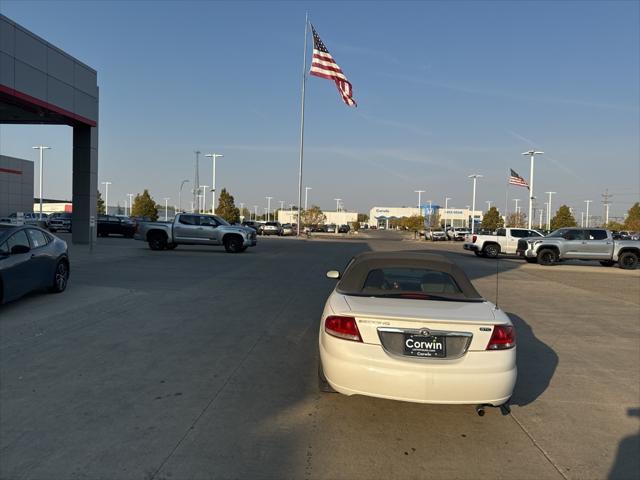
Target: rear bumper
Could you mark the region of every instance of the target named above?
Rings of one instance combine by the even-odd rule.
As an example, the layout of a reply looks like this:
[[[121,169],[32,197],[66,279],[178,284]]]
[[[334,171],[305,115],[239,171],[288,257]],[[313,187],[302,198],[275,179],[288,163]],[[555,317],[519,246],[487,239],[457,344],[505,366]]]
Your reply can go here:
[[[462,246],[465,250],[476,251],[480,251],[479,246],[474,243],[466,243]]]
[[[420,403],[447,404],[482,404],[501,405],[511,397],[517,377],[516,358],[516,349],[500,351],[469,351],[463,357],[453,360],[413,359],[394,357],[386,353],[380,345],[358,343],[336,338],[322,332],[319,339],[320,358],[327,381],[337,391],[346,395],[362,395]]]

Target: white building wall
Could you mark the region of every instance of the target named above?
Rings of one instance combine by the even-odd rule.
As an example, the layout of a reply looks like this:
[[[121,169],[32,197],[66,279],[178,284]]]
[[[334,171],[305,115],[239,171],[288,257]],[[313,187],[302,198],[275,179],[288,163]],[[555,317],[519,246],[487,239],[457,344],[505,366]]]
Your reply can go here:
[[[326,218],[325,224],[331,224],[344,225],[356,222],[358,214],[357,212],[351,212],[343,211],[339,212],[331,211],[322,211]],[[293,210],[278,210],[278,222],[283,223],[297,223],[297,211]]]

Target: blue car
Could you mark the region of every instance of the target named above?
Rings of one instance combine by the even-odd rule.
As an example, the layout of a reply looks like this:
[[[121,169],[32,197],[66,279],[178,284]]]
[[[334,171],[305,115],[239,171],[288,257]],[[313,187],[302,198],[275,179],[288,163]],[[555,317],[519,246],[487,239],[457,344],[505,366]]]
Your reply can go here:
[[[0,224],[0,304],[17,299],[30,292],[38,290],[47,290],[54,293],[60,293],[66,289],[69,277],[70,267],[67,243],[39,227],[28,225],[20,226],[4,224]]]

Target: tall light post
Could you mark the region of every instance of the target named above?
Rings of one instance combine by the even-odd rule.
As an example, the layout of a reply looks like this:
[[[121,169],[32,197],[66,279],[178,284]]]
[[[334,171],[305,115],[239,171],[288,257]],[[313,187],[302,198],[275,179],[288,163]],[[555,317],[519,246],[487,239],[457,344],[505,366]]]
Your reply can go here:
[[[473,196],[472,200],[471,223],[471,233],[473,234],[475,231],[475,215],[476,193],[476,189],[477,179],[483,177],[483,175],[477,174],[473,174],[468,176],[468,178],[472,178],[473,180]]]
[[[206,209],[206,200],[207,202],[206,196],[207,188],[210,186],[205,185],[201,185],[200,187],[202,191],[202,195],[203,199],[202,200],[202,204],[201,213],[205,213]]]
[[[264,197],[266,198],[268,203],[267,208],[267,221],[270,221],[270,207],[271,199],[274,197]]]
[[[417,190],[413,192],[416,193],[418,193],[418,205],[417,203],[418,208],[420,211],[420,213],[422,213],[422,209],[421,204],[422,206],[421,199],[421,194],[426,192],[424,191],[426,190]]]
[[[182,211],[181,196],[181,192],[184,185],[184,184],[189,182],[189,180],[185,179],[186,180],[182,180],[182,181],[179,188],[179,202],[178,207],[179,205],[179,210]]]
[[[312,187],[305,187],[305,199],[304,210],[307,211],[308,207],[308,191],[312,189]]]
[[[258,206],[256,205],[254,205],[254,221],[257,221],[258,211],[257,212]]]
[[[244,207],[244,203],[242,202],[240,202],[240,217],[244,217],[243,213]]]
[[[106,181],[105,182],[101,182],[104,186],[105,184],[105,214],[109,215],[108,214],[108,188],[112,183],[113,182]]]
[[[584,216],[584,212],[581,211],[580,214],[581,212],[581,227],[585,228]]]
[[[31,148],[39,150],[39,198],[39,219],[42,220],[43,206],[43,151],[46,150],[51,149],[51,147],[41,145],[37,146],[34,146]]]
[[[586,224],[585,227],[588,228],[589,226],[589,206],[592,201],[593,200],[587,200],[583,201],[586,203],[586,212],[585,216],[586,220]]]
[[[520,200],[521,199],[513,199],[513,200],[515,203],[515,213],[518,214],[519,212],[519,208],[518,204]]]
[[[558,192],[553,192],[549,191],[551,192],[544,192],[549,195],[549,200],[547,204],[547,230],[550,230],[550,220],[552,199],[552,195],[557,193]]]
[[[205,154],[205,158],[206,157],[212,158],[212,186],[211,186],[213,194],[212,205],[212,214],[215,214],[216,204],[216,159],[225,156],[221,154],[211,153],[209,154]]]
[[[487,210],[490,210],[491,208],[491,203],[493,203],[493,201],[486,201],[487,205],[488,205]]]
[[[447,215],[448,205],[448,201],[452,199],[451,197],[445,197],[445,220],[444,218],[445,224],[445,232],[447,228]]]
[[[549,203],[547,202],[545,202],[545,209],[547,217],[546,226],[547,224],[547,230],[550,230],[550,226],[549,209]],[[541,226],[540,228],[542,228]]]
[[[127,195],[129,199],[129,216],[132,216],[132,203],[134,194],[130,193],[127,194]]]
[[[196,150],[194,153],[196,157],[195,167],[194,186],[193,195],[194,193],[193,200],[193,205],[194,205],[192,209],[196,209],[196,205],[199,205],[198,191],[199,185],[199,159],[200,151]]]
[[[333,199],[336,201],[336,212],[339,212],[339,208],[340,202],[342,199],[338,198]]]
[[[164,197],[165,205],[165,222],[168,221],[168,200],[171,198],[169,197]]]
[[[543,228],[542,227],[543,211],[543,210],[541,207],[539,210],[539,229]]]
[[[531,229],[532,225],[532,211],[534,196],[534,165],[535,155],[543,154],[544,152],[540,151],[536,151],[532,149],[526,152],[521,153],[524,155],[528,155],[530,158],[530,168],[529,191],[529,198],[528,221],[528,228]]]

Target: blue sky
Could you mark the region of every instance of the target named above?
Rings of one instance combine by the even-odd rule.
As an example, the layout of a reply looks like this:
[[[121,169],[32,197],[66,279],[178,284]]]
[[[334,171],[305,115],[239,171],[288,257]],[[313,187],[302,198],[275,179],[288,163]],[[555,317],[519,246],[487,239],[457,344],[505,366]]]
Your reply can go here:
[[[228,187],[239,204],[266,206],[265,196],[295,204],[297,195],[299,118],[304,16],[306,9],[327,47],[352,82],[358,109],[345,107],[332,82],[313,77],[308,80],[304,184],[312,187],[309,202],[335,209],[334,197],[342,197],[346,208],[367,212],[373,206],[400,206],[416,204],[415,190],[427,190],[422,199],[442,203],[445,196],[454,198],[449,204],[460,208],[471,203],[471,172],[485,175],[478,185],[478,206],[489,200],[505,205],[505,176],[509,166],[528,178],[530,164],[520,153],[533,146],[546,152],[536,163],[535,192],[543,203],[544,190],[558,191],[553,204],[567,203],[580,212],[591,198],[591,212],[602,213],[601,194],[608,188],[613,196],[612,215],[619,215],[640,197],[640,11],[638,2],[279,2],[39,2],[2,0],[0,12],[96,69],[100,88],[100,182],[110,180],[110,203],[124,203],[127,194],[149,189],[158,201],[167,196],[176,204],[180,179],[194,179],[194,149],[224,153],[217,167],[218,188]],[[70,197],[71,187],[71,132],[67,127],[1,126],[0,150],[3,154],[36,159],[33,144],[45,143],[55,147],[47,155],[45,196]],[[211,163],[203,161],[200,175],[202,184],[211,184]],[[512,187],[510,197],[526,198],[526,191]]]

